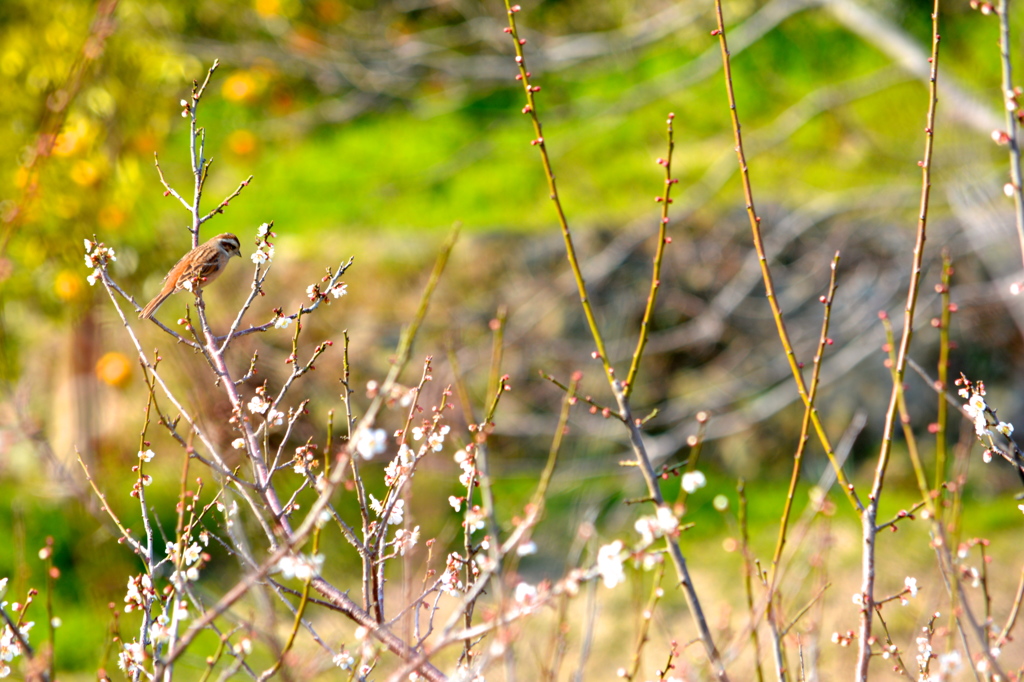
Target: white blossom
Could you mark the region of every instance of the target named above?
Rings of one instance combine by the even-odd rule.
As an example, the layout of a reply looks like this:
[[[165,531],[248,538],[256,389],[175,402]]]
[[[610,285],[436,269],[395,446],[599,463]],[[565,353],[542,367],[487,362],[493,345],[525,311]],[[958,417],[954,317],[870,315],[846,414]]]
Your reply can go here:
[[[516,549],[516,555],[522,557],[536,554],[538,550],[536,543],[532,540],[521,544]]]
[[[530,584],[526,582],[520,582],[516,587],[514,591],[514,600],[519,603],[528,605],[533,603],[537,596],[538,592],[536,586]]]
[[[250,258],[253,263],[257,265],[260,265],[272,262],[275,254],[275,246],[264,243],[260,245],[258,249],[254,251]]]
[[[403,529],[398,529],[395,534],[395,546],[398,550],[400,555],[404,556],[408,550],[411,550],[418,543],[420,532],[420,526],[416,525],[411,531]]]
[[[198,543],[194,543],[187,548],[183,555],[186,565],[190,565],[198,561],[201,555],[202,548]]]
[[[375,455],[383,453],[386,449],[387,435],[383,429],[364,429],[359,432],[356,443],[356,450],[364,459],[368,460],[372,459]]]
[[[304,581],[310,580],[315,576],[320,574],[325,558],[324,554],[315,554],[311,556],[303,555],[287,555],[281,558],[276,567],[285,579],[294,578]]]
[[[388,525],[398,525],[403,522],[405,500],[397,500],[392,507],[387,520]],[[385,510],[385,506],[384,502],[379,500],[370,493],[370,509],[379,517],[383,515]]]
[[[596,568],[598,573],[602,578],[606,587],[613,588],[625,580],[623,565],[625,558],[623,551],[624,545],[620,539],[599,548]]]
[[[687,472],[682,476],[681,485],[682,489],[689,494],[693,493],[697,490],[704,487],[707,483],[705,475],[702,472],[694,470],[696,471]]]
[[[342,651],[333,657],[333,663],[342,670],[351,670],[351,669],[355,663],[354,657],[347,651]]]
[[[270,402],[260,395],[255,395],[250,401],[247,406],[250,412],[254,414],[264,414],[270,406]]]
[[[670,509],[663,505],[658,507],[656,515],[642,517],[635,522],[635,529],[641,534],[643,544],[648,545],[656,539],[666,535],[672,535],[678,528],[678,520]]]

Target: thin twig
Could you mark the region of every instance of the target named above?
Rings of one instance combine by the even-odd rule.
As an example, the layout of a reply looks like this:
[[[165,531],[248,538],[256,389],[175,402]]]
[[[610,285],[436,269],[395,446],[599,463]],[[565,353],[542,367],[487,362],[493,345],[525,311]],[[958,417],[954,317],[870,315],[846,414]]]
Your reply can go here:
[[[1012,194],[1014,202],[1014,214],[1022,258],[1024,258],[1024,192],[1019,131],[1017,116],[1021,106],[1014,89],[1012,67],[1009,6],[1009,0],[999,0],[997,11],[1000,26],[999,43],[1001,70],[1001,84],[1007,133]]]
[[[735,149],[739,164],[748,217],[750,223],[755,249],[758,254],[766,294],[784,351],[799,394],[810,413],[812,424],[835,472],[840,486],[855,511],[860,512],[864,507],[842,469],[816,409],[811,402],[803,377],[800,364],[796,357],[776,294],[761,231],[761,219],[755,208],[749,171],[744,151],[739,117],[733,85],[730,56],[727,40],[721,0],[715,0],[717,27],[716,32],[719,37],[727,95],[735,143]]]

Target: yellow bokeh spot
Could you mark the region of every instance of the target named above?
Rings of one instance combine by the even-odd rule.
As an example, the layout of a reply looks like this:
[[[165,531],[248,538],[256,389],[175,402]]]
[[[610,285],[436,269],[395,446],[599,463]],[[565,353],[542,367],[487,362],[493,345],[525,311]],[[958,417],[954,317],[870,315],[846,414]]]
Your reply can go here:
[[[94,137],[94,133],[88,121],[82,117],[78,117],[77,119],[66,124],[56,138],[52,153],[59,157],[68,157],[80,151]]]
[[[100,176],[99,169],[92,163],[84,159],[80,159],[73,164],[70,172],[70,176],[73,182],[83,187],[87,187],[96,183]]]
[[[46,26],[44,30],[44,37],[49,46],[55,48],[62,48],[67,46],[71,37],[71,33],[68,27],[64,22],[64,19],[60,19]]]
[[[97,362],[95,370],[99,380],[111,386],[118,387],[122,387],[128,383],[132,373],[132,364],[124,354],[117,352],[108,352],[101,357]]]
[[[97,217],[97,221],[100,226],[109,229],[115,229],[121,226],[125,219],[125,214],[123,210],[115,205],[109,204],[102,207],[98,212]]]
[[[23,166],[21,166],[16,170],[13,178],[13,182],[16,187],[20,189],[25,188],[28,183],[30,175],[29,169]]]
[[[73,301],[79,298],[84,289],[82,274],[68,270],[62,270],[56,277],[54,281],[54,289],[57,297],[66,302]]]
[[[255,0],[255,10],[261,17],[266,18],[277,16],[281,13],[281,3],[277,0]]]
[[[21,72],[25,65],[26,60],[23,54],[15,49],[9,49],[0,58],[0,70],[5,76],[12,77],[16,76]]]
[[[222,93],[225,99],[234,102],[245,102],[255,97],[257,93],[257,84],[256,80],[250,72],[242,71],[237,71],[227,78],[224,82],[222,88]]]
[[[233,153],[239,156],[247,156],[253,154],[256,150],[258,141],[255,135],[250,131],[246,129],[239,129],[230,133],[227,139],[228,148]]]
[[[254,7],[258,15],[264,19],[275,19],[279,17],[288,18],[294,18],[302,9],[303,3],[299,0],[254,0]]]

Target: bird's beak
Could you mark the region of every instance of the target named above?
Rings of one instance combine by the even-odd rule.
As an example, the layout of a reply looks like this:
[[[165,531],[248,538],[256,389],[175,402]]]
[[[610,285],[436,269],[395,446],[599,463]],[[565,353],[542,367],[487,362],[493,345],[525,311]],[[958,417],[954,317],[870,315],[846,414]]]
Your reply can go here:
[[[239,250],[240,251],[236,251],[235,256],[242,257],[241,251]]]

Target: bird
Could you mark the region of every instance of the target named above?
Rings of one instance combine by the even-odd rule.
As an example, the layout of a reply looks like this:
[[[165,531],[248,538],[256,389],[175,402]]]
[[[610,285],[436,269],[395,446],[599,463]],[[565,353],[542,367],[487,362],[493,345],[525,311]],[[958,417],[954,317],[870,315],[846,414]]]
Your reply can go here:
[[[232,257],[237,256],[241,257],[239,238],[232,233],[223,233],[192,249],[177,262],[164,279],[164,284],[159,294],[148,303],[139,314],[139,319],[150,319],[164,301],[175,292],[184,289],[196,291],[217,278],[223,271]]]

